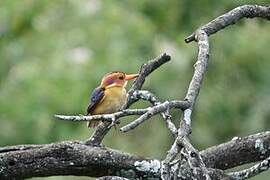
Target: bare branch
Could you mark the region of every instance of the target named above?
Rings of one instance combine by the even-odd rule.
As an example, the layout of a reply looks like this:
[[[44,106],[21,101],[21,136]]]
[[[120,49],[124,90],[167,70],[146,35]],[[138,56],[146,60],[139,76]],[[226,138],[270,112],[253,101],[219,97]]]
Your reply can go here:
[[[32,177],[40,177],[60,175],[68,175],[85,176],[109,178],[117,178],[114,176],[125,177],[131,179],[156,178],[160,179],[160,161],[155,159],[148,159],[102,147],[95,147],[86,145],[82,142],[76,141],[77,142],[69,141],[44,145],[23,145],[7,147],[5,152],[0,153],[0,180],[21,179]],[[213,177],[217,176],[225,176],[225,174],[220,171],[212,169]],[[192,177],[197,177],[189,172],[192,172],[188,170],[182,174]],[[23,150],[19,149],[24,146]],[[10,148],[10,152],[6,150]]]
[[[174,175],[171,172],[171,168],[170,163],[173,162],[173,161],[179,152],[180,150],[180,148],[176,140],[175,140],[173,144],[169,150],[168,150],[165,158],[161,163],[161,176],[162,180],[167,180],[172,179],[170,178]]]
[[[204,31],[200,30],[196,32],[196,38],[198,42],[198,55],[197,60],[194,66],[195,70],[186,95],[185,100],[190,103],[190,107],[188,109],[184,109],[183,119],[181,122],[180,127],[178,131],[178,135],[170,150],[168,152],[165,158],[162,162],[162,167],[161,171],[162,175],[162,179],[167,180],[171,179],[169,163],[174,159],[182,148],[189,152],[192,152],[196,154],[195,158],[198,163],[198,165],[201,169],[203,173],[203,176],[209,179],[208,172],[202,159],[197,151],[188,140],[188,137],[191,132],[191,116],[193,107],[195,103],[201,87],[204,75],[206,71],[209,57],[209,47],[208,36]]]
[[[160,102],[156,96],[150,92],[145,90],[136,90],[132,95],[132,99],[136,100],[140,99],[145,100],[150,102],[153,106],[159,105],[163,102]],[[172,134],[173,136],[177,136],[177,129],[175,125],[172,121],[172,116],[170,115],[169,110],[166,111],[161,113],[162,116],[165,121],[168,128]]]
[[[153,177],[160,178],[160,161],[153,159],[144,158],[110,149],[102,147],[95,147],[87,145],[83,142],[75,141],[69,141],[65,142],[62,142],[44,145],[23,145],[4,147],[0,147],[0,179],[9,179],[13,178],[18,179],[33,177],[40,177],[58,175],[66,175],[89,176],[95,177],[106,176],[119,176],[129,178],[131,179],[143,177]],[[210,176],[214,179],[217,175],[222,176],[222,171],[213,170],[208,168],[210,167],[214,168],[225,167],[225,169],[232,168],[224,164],[232,162],[235,166],[238,165],[258,161],[260,156],[269,157],[270,153],[270,131],[267,132],[261,133],[241,138],[235,138],[231,141],[218,146],[212,147],[200,152],[204,162],[206,162]],[[191,174],[184,174],[189,172],[188,167],[182,165],[180,170],[183,176]],[[244,163],[242,163],[244,157],[246,157]],[[236,158],[238,156],[241,158]]]
[[[194,74],[190,83],[188,89],[185,99],[191,103],[191,105],[190,109],[192,109],[200,90],[202,83],[204,75],[207,69],[207,67],[209,56],[209,46],[208,37],[206,33],[203,31],[201,30],[196,32],[196,38],[198,42],[198,55],[197,60],[194,66],[195,69]]]
[[[193,154],[194,155],[189,157],[193,157],[201,171],[202,171],[202,176],[207,180],[211,179],[210,178],[209,173],[199,153],[198,154],[198,150],[193,147],[188,138],[188,137],[191,132],[191,116],[194,105],[199,94],[203,79],[205,73],[207,69],[208,62],[209,56],[209,46],[208,37],[205,31],[199,29],[196,33],[195,37],[198,43],[198,54],[197,61],[194,66],[195,69],[194,74],[190,83],[185,100],[187,100],[192,105],[187,109],[185,110],[183,115],[183,119],[181,122],[178,135],[178,141],[186,151]]]
[[[197,151],[188,140],[188,137],[191,131],[191,116],[193,107],[200,90],[204,74],[206,70],[209,56],[209,48],[208,37],[204,31],[196,31],[196,37],[198,41],[198,49],[199,49],[197,61],[194,66],[195,68],[194,74],[189,86],[187,94],[185,98],[191,105],[189,108],[184,111],[183,119],[181,122],[178,134],[178,136],[175,141],[171,148],[166,157],[162,163],[162,178],[166,180],[171,178],[169,164],[179,152],[181,148],[185,148],[186,151],[196,155],[194,157],[198,163],[198,167],[199,166],[203,172],[203,176],[205,176],[207,180],[210,178],[208,172],[202,159]]]
[[[208,36],[217,32],[227,27],[227,26],[235,24],[235,23],[243,18],[252,18],[256,17],[263,18],[269,20],[270,20],[270,7],[269,5],[265,6],[255,5],[244,5],[239,7],[238,7],[220,16],[203,26],[198,29],[200,29],[206,32]],[[188,43],[193,41],[196,39],[195,36],[196,33],[193,33],[185,39],[185,42]]]
[[[125,110],[122,110],[122,111],[111,114],[107,114],[88,116],[73,116],[59,115],[55,115],[55,119],[56,118],[59,120],[63,120],[79,122],[84,121],[91,121],[96,120],[105,121],[113,123],[117,123],[119,122],[118,119],[125,116],[136,115],[141,115],[147,112],[149,110],[145,109],[129,109]],[[86,144],[95,146],[99,146],[101,141],[110,129],[111,128],[110,124],[106,123],[101,123],[92,136],[86,142]]]
[[[137,101],[133,99],[132,100],[132,95],[135,90],[140,90],[142,87],[145,81],[146,77],[152,73],[155,70],[165,63],[166,63],[171,60],[171,57],[165,53],[162,54],[154,59],[149,61],[141,66],[139,74],[139,76],[134,82],[131,88],[128,92],[128,100],[125,106],[124,105],[124,109],[128,108],[129,106],[135,102]]]
[[[158,173],[159,169],[143,169],[142,165],[146,164],[150,166],[153,161],[158,162],[157,160],[149,159],[144,158],[110,149],[85,145],[84,143],[79,141],[73,142],[70,141],[66,142],[43,145],[28,145],[7,147],[3,148],[6,150],[0,153],[0,180],[9,179],[20,179],[32,177],[39,177],[57,175],[66,175],[89,176],[95,177],[106,176],[119,176],[133,179],[145,176],[150,177],[159,177]],[[22,150],[19,148],[24,147]]]
[[[250,178],[257,175],[262,172],[268,170],[270,166],[270,157],[268,157],[268,158],[257,164],[247,169],[236,172],[229,173],[228,175],[232,177],[233,179],[237,180],[241,180]]]
[[[195,148],[193,146],[190,142],[188,138],[186,136],[182,139],[178,139],[178,144],[182,144],[181,145],[185,150],[188,153],[189,157],[187,158],[189,162],[191,168],[194,169],[198,168],[200,169],[202,173],[202,177],[206,179],[206,180],[210,180],[211,179],[207,168],[206,169],[205,163],[204,163],[202,158],[199,153],[199,151]]]
[[[105,121],[111,122],[118,119],[122,117],[134,115],[141,115],[147,112],[147,109],[128,109],[124,110],[111,114],[94,115],[90,116],[75,116],[59,115],[55,115],[55,119],[56,117],[58,120],[75,121],[73,122],[84,121],[92,121],[96,120]]]
[[[174,108],[185,109],[189,107],[189,103],[186,101],[167,101],[163,103],[152,107],[149,107],[147,112],[134,121],[127,125],[119,129],[123,132],[128,132],[128,131],[133,129],[147,120],[153,116],[172,108]]]
[[[126,126],[120,129],[124,132],[128,132],[126,131],[131,130],[129,128],[133,129],[141,123],[153,116],[159,113],[165,112],[169,109],[174,108],[185,109],[189,107],[189,103],[186,101],[167,101],[163,103],[157,102],[156,100],[155,106],[144,109],[130,109],[122,110],[122,111],[111,114],[96,115],[90,116],[73,116],[59,115],[55,115],[55,119],[56,118],[60,120],[75,121],[88,121],[99,120],[111,122],[117,121],[120,118],[125,116],[136,115],[141,115],[139,118],[131,123],[130,124],[128,128]],[[162,116],[166,116],[168,115],[164,115]]]
[[[234,137],[231,141],[215,146],[211,147],[200,152],[202,158],[207,167],[211,167],[221,169],[229,169],[241,165],[249,163],[256,162],[268,158],[270,155],[270,131],[260,133],[256,134],[245,137]]]

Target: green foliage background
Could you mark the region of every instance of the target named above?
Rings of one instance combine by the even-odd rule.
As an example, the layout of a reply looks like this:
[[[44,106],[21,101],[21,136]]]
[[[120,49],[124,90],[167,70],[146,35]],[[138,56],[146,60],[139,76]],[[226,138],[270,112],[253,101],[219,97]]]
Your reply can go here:
[[[161,68],[148,78],[144,88],[153,92],[163,100],[167,100],[184,97],[186,91],[193,72],[193,64],[196,58],[197,49],[195,43],[185,44],[183,39],[197,28],[223,13],[239,5],[250,3],[265,3],[260,0],[253,1],[249,0],[230,1],[226,0],[199,0],[195,1],[183,0],[130,1],[72,0],[59,0],[55,1],[43,0],[1,0],[0,5],[0,146],[31,143],[40,144],[66,140],[85,140],[92,131],[86,128],[85,123],[60,122],[53,119],[53,114],[84,114],[91,90],[97,86],[102,76],[106,73],[113,70],[119,70],[131,73],[137,72],[141,64],[163,52],[169,53],[172,57],[172,61]],[[193,119],[193,128],[192,141],[201,149],[230,140],[235,136],[244,136],[269,129],[270,115],[270,97],[269,93],[270,81],[269,43],[270,22],[256,19],[252,20],[244,20],[210,37],[211,46],[210,63],[196,107]],[[136,154],[156,158],[163,158],[172,141],[164,123],[156,116],[132,132],[123,135],[117,130],[112,130],[106,138],[104,144],[110,147]],[[174,111],[175,122],[179,120],[180,116],[178,111]],[[148,104],[140,103],[133,107],[144,107]],[[265,179],[267,173],[253,179]],[[123,124],[133,119],[127,118],[122,120]],[[61,179],[61,177],[55,177],[47,179]]]

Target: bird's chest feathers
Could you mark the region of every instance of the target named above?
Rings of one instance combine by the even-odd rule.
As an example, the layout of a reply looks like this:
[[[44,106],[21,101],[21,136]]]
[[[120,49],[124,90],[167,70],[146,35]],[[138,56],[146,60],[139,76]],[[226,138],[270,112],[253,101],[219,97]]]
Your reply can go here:
[[[118,103],[122,105],[123,104],[124,104],[126,100],[126,96],[127,96],[125,88],[119,87],[113,87],[111,88],[110,88],[106,90],[105,91],[105,97],[104,102],[106,100],[110,103],[114,104],[118,104]]]
[[[98,114],[102,113],[103,114],[108,113],[112,113],[116,112],[121,109],[121,108],[125,103],[127,98],[127,94],[125,88],[121,87],[112,87],[107,89],[106,88],[104,98],[102,101],[95,110]]]

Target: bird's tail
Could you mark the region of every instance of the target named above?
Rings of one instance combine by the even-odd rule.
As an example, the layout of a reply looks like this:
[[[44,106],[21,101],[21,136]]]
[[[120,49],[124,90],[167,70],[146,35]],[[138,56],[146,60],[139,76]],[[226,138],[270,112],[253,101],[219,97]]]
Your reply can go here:
[[[87,121],[87,127],[90,128],[94,128],[98,126],[101,122],[101,121],[96,120],[94,121]],[[88,112],[87,111],[86,116],[92,115]]]
[[[87,124],[88,129],[89,128],[93,128],[97,127],[101,122],[102,124],[102,121],[88,121]]]

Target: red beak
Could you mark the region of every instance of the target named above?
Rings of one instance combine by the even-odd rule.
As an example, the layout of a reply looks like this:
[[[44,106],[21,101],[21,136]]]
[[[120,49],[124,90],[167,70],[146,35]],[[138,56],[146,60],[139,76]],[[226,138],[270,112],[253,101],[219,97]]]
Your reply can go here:
[[[138,74],[130,74],[125,76],[125,80],[132,80],[138,77],[140,75]]]

